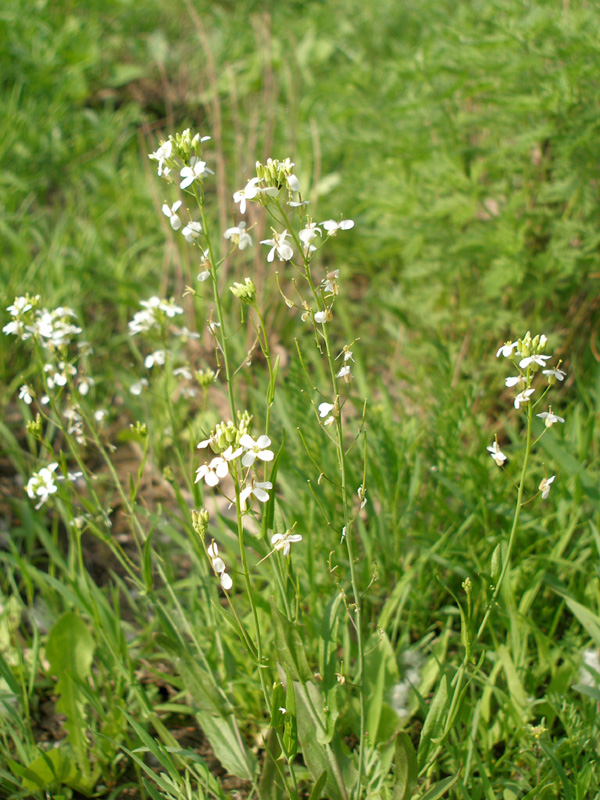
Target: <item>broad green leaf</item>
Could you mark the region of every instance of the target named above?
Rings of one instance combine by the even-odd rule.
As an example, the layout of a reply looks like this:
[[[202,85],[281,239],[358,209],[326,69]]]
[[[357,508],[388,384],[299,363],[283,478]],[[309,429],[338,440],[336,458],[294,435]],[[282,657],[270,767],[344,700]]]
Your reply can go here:
[[[399,678],[395,655],[391,644],[387,636],[383,631],[372,635],[365,644],[365,681],[367,696],[367,727],[370,741],[375,744],[379,743],[378,733],[385,695],[392,685],[398,683]]]
[[[569,608],[593,641],[597,647],[600,647],[600,618],[583,605],[572,599],[565,596],[565,600]]]
[[[279,659],[285,669],[289,671],[294,681],[306,682],[312,680],[312,673],[308,665],[301,638],[295,625],[282,614],[277,607],[273,597],[270,602],[275,635],[276,646]]]
[[[502,664],[503,671],[504,671],[508,686],[509,695],[519,714],[522,717],[528,704],[527,695],[523,687],[512,659],[506,645],[500,645],[497,649],[498,656]]]
[[[327,781],[327,772],[323,771],[315,783],[309,797],[309,800],[319,800]]]
[[[323,772],[327,772],[326,793],[327,800],[346,800],[357,779],[357,773],[338,735],[334,736],[331,742],[321,742],[328,728],[323,710],[323,698],[318,688],[314,682],[303,683],[294,681],[298,734],[304,760],[314,780],[319,780]]]
[[[50,632],[46,648],[46,655],[50,664],[50,672],[58,677],[56,688],[59,700],[56,706],[57,711],[65,714],[66,718],[65,726],[69,734],[69,740],[74,750],[80,768],[85,778],[89,777],[90,769],[87,753],[88,743],[86,733],[87,726],[85,715],[84,695],[79,685],[89,676],[95,645],[91,633],[81,618],[72,612],[67,612],[55,623]]]
[[[225,769],[231,774],[242,779],[250,781],[254,780],[257,765],[256,758],[252,752],[247,749],[241,737],[235,718],[232,714],[227,719],[199,713],[197,717],[203,731],[210,743],[217,757]]]
[[[435,783],[426,793],[419,797],[419,800],[437,800],[440,798],[458,781],[459,775],[457,774],[456,776],[447,778]]]
[[[421,734],[418,750],[418,760],[419,769],[420,771],[427,762],[433,737],[437,735],[441,735],[443,731],[442,720],[448,701],[447,680],[445,675],[443,675],[441,682],[431,702],[429,709]]]
[[[392,797],[392,800],[412,800],[417,783],[418,771],[417,759],[413,744],[407,733],[402,732],[397,735],[395,742],[395,780]]]

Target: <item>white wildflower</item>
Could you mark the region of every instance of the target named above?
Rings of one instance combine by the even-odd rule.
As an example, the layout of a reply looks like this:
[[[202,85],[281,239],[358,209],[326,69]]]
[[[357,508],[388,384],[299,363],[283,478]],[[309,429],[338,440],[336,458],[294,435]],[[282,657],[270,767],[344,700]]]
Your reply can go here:
[[[546,499],[549,495],[551,487],[551,485],[555,479],[556,476],[552,476],[549,478],[544,478],[541,482],[538,488],[542,493],[542,499]]]
[[[34,473],[26,485],[26,489],[28,496],[32,499],[37,499],[38,503],[34,508],[39,509],[58,488],[55,483],[56,479],[54,473],[58,467],[58,463],[54,462],[43,468],[38,473]]]
[[[251,495],[252,495],[263,504],[269,500],[269,493],[265,490],[271,490],[273,487],[271,481],[260,482],[253,480],[245,487],[240,494],[240,502],[242,509],[246,509],[246,504]]]
[[[271,539],[271,543],[274,549],[283,551],[283,556],[288,556],[290,552],[291,544],[302,541],[303,537],[299,534],[295,534],[291,531],[287,531],[283,534],[274,534]]]
[[[173,230],[177,231],[181,228],[182,222],[180,218],[177,213],[176,213],[181,206],[183,201],[177,200],[171,207],[166,203],[162,205],[162,213],[169,218],[170,224]]]
[[[545,362],[553,357],[551,356],[534,354],[534,355],[524,358],[519,362],[519,368],[525,369],[529,366],[533,364],[544,367],[546,366]]]
[[[513,351],[518,347],[518,341],[516,341],[511,343],[509,342],[506,343],[497,350],[496,357],[498,357],[501,355],[507,358],[511,356]]]
[[[527,403],[534,392],[534,388],[530,388],[525,390],[521,392],[515,397],[514,402],[514,408],[519,409],[521,405]]]
[[[318,405],[319,416],[322,418],[327,416],[334,408],[334,404],[326,403],[328,402],[324,402]]]
[[[196,471],[196,476],[195,483],[197,483],[203,478],[207,486],[213,487],[218,485],[219,481],[227,476],[229,469],[227,461],[222,456],[216,456],[209,464],[201,465]]]
[[[195,239],[199,237],[202,231],[202,227],[199,221],[191,221],[183,228],[181,232],[185,239],[189,243],[193,243]]]
[[[557,367],[553,369],[542,370],[542,374],[548,377],[549,381],[553,381],[557,380],[562,382],[566,378],[566,373]]]
[[[131,385],[129,390],[132,395],[139,396],[143,392],[144,388],[149,385],[147,378],[141,378],[139,381]]]
[[[237,224],[239,225],[227,229],[224,233],[224,238],[231,241],[235,245],[242,251],[247,247],[252,245],[252,239],[249,233],[245,230],[246,226],[246,221],[242,221]]]
[[[354,227],[354,220],[341,220],[339,223],[331,219],[325,221],[319,224],[327,231],[329,236],[333,236],[337,234],[338,230],[348,230]]]
[[[180,175],[183,179],[180,183],[180,188],[185,189],[195,181],[202,178],[206,174],[213,174],[211,170],[207,167],[205,162],[194,156],[190,160],[190,166],[183,167],[180,171]]]
[[[149,154],[150,159],[158,161],[158,175],[161,176],[165,170],[164,167],[164,162],[172,157],[172,141],[166,141],[153,153]]]
[[[271,444],[270,438],[265,435],[261,435],[255,442],[249,434],[243,434],[240,439],[240,444],[246,451],[242,459],[242,465],[245,467],[251,467],[257,458],[265,462],[272,461],[274,457],[274,453],[268,449]]]
[[[35,392],[32,388],[25,384],[20,387],[18,397],[24,402],[28,405],[31,405],[35,396]]]
[[[498,466],[502,467],[507,458],[501,451],[496,440],[492,445],[487,447],[487,451],[489,451],[491,456]]]
[[[262,240],[261,243],[271,246],[267,259],[268,262],[273,262],[275,253],[276,251],[280,261],[289,261],[293,256],[293,250],[286,240],[289,234],[286,229],[280,234],[273,232],[273,238],[268,240]]]
[[[544,420],[544,425],[548,428],[557,423],[557,422],[561,423],[565,422],[564,418],[554,414],[551,409],[547,412],[543,412],[536,415],[538,417]]]
[[[151,369],[155,365],[159,366],[163,366],[165,363],[166,355],[164,350],[160,349],[146,356],[144,364],[147,369]]]

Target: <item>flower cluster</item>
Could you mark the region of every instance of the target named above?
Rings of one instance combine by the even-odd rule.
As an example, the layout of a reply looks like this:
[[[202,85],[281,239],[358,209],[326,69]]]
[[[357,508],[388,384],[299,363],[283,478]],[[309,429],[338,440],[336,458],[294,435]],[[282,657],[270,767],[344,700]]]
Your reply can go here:
[[[26,485],[26,492],[30,498],[38,500],[35,509],[39,509],[57,489],[55,472],[58,467],[58,463],[54,462],[43,468],[38,472],[33,474]]]
[[[222,588],[227,591],[231,590],[233,584],[231,576],[227,572],[225,563],[218,553],[218,548],[216,543],[214,540],[207,549],[213,570],[219,577]]]
[[[72,320],[77,319],[74,311],[67,307],[61,307],[51,310],[39,308],[40,296],[26,296],[16,297],[13,303],[7,309],[13,319],[3,327],[3,332],[7,335],[15,335],[22,340],[33,338],[44,348],[57,349],[70,345],[74,337],[81,333],[81,329]]]
[[[210,446],[216,455],[211,461],[200,466],[196,471],[196,483],[203,479],[207,486],[214,487],[230,473],[230,466],[239,460],[242,469],[246,469],[245,484],[239,494],[241,508],[245,510],[251,497],[263,503],[269,499],[268,490],[272,489],[272,483],[268,481],[259,481],[248,476],[256,461],[269,462],[274,459],[274,452],[270,449],[271,441],[267,435],[260,435],[256,441],[248,432],[251,419],[247,413],[240,416],[237,427],[230,421],[220,423],[210,437],[200,442],[197,447],[202,450]],[[237,465],[233,471],[237,477]]]
[[[548,363],[552,359],[552,355],[546,354],[547,337],[543,334],[532,337],[529,330],[523,338],[512,342],[507,342],[498,349],[496,357],[502,356],[510,360],[518,374],[505,378],[505,386],[517,391],[512,403],[517,410],[532,403],[537,405],[552,386],[565,380],[566,373],[560,368],[562,361],[552,368]],[[558,423],[565,423],[564,418],[553,413],[551,405],[548,410],[535,415],[543,420],[547,429]],[[503,467],[508,457],[503,453],[496,440],[487,449],[497,465]],[[532,399],[538,387],[534,383],[539,373],[546,377],[545,391],[537,402]],[[539,486],[543,500],[548,497],[555,476],[543,478]]]
[[[143,309],[135,313],[133,318],[128,325],[130,333],[132,336],[142,332],[146,332],[156,327],[159,327],[165,324],[167,318],[173,318],[177,315],[183,314],[183,309],[175,304],[174,299],[162,299],[157,296],[153,296],[146,301],[139,301]]]

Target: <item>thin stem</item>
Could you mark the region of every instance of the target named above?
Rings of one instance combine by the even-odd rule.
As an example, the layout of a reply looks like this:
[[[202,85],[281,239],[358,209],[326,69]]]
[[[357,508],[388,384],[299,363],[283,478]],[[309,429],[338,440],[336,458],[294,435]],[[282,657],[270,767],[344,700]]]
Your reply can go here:
[[[509,568],[510,564],[510,559],[516,537],[521,508],[523,504],[522,500],[526,475],[532,443],[532,424],[533,410],[530,402],[527,408],[527,426],[525,450],[520,480],[518,487],[516,505],[507,550],[501,572],[495,587],[489,604],[474,641],[474,643],[478,642],[482,635]]]
[[[364,650],[361,601],[355,565],[356,558],[350,513],[349,492],[347,482],[346,454],[344,450],[342,421],[340,411],[340,397],[335,360],[331,348],[327,323],[322,325],[322,332],[335,402],[338,412],[336,416],[336,444],[340,473],[346,546],[350,567],[350,579],[352,588],[355,619],[351,619],[356,631],[357,641],[358,667],[354,681],[359,687],[360,724],[359,751],[356,790],[356,798],[360,797],[362,785],[365,758],[366,720],[366,698],[364,678]],[[302,255],[305,276],[319,312],[325,310],[325,304],[322,296],[315,286],[310,269],[310,261],[285,211],[278,203],[278,209],[281,214],[293,240]]]

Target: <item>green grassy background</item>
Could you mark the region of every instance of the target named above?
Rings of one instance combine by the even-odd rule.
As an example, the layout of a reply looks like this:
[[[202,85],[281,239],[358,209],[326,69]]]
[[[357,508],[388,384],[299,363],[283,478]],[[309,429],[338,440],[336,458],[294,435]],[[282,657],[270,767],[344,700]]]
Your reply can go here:
[[[211,135],[219,189],[211,198],[215,224],[236,222],[231,195],[252,175],[255,159],[291,156],[320,220],[343,213],[357,222],[352,235],[338,236],[325,258],[342,272],[342,293],[333,330],[341,343],[356,338],[356,405],[369,401],[369,500],[376,513],[360,527],[362,583],[368,585],[376,565],[378,579],[369,589],[368,622],[389,635],[401,674],[404,651],[419,651],[432,676],[406,725],[415,742],[440,675],[455,676],[460,657],[458,609],[453,599],[467,575],[478,582],[478,608],[482,608],[492,552],[506,538],[512,516],[511,484],[484,453],[496,431],[519,449],[519,427],[494,352],[504,340],[543,331],[570,375],[553,405],[568,423],[542,440],[533,475],[543,475],[542,462],[559,475],[548,504],[532,503],[524,512],[508,613],[489,634],[492,653],[507,640],[516,669],[496,676],[475,681],[441,753],[435,778],[463,772],[461,798],[596,797],[598,790],[596,701],[570,688],[591,635],[563,599],[564,593],[597,616],[600,602],[597,410],[600,398],[597,326],[600,267],[600,13],[594,3],[577,0],[314,2],[28,2],[12,0],[0,9],[0,265],[4,306],[26,291],[42,294],[44,306],[70,305],[85,319],[100,406],[120,397],[140,359],[125,326],[140,300],[157,293],[180,295],[197,271],[193,256],[172,236],[159,207],[166,198],[146,155],[162,137],[188,126]],[[30,468],[14,413],[16,388],[32,375],[27,354],[4,336],[0,339],[6,519],[0,651],[32,646],[31,609],[45,614],[46,628],[68,607],[89,615],[93,597],[111,633],[96,631],[99,669],[116,696],[130,700],[138,718],[158,736],[156,691],[132,680],[142,661],[157,659],[144,600],[122,613],[110,589],[74,590],[69,565],[54,549],[45,515],[32,512],[10,483],[16,469],[25,479]],[[318,427],[305,420],[302,373],[291,363],[274,412],[275,425],[290,431],[282,473],[286,512],[303,517],[303,533],[323,530],[305,478],[314,471],[293,429],[302,422],[309,442],[318,448]],[[15,740],[8,711],[0,720],[5,755],[26,763],[39,736],[39,705],[50,689],[31,664],[22,665],[21,678],[31,711]],[[284,310],[262,251],[243,268],[258,278],[282,352],[293,355],[297,325]],[[168,465],[181,480],[153,398],[120,410],[115,424],[144,416],[153,428],[152,460],[159,471]],[[321,532],[308,547],[305,595],[317,615],[329,543]],[[95,711],[98,727],[133,750],[137,734],[111,714],[98,678]],[[106,744],[104,781],[116,798],[126,782],[142,783]],[[248,739],[261,725],[261,706],[249,675],[232,690],[248,714]],[[183,403],[177,421],[185,442],[218,418],[217,410],[196,414]],[[173,567],[190,620],[199,612],[194,583]],[[174,540],[184,557],[183,510],[156,547],[167,554]],[[259,413],[264,386],[249,373],[244,389],[249,408]],[[545,720],[549,732],[542,745],[530,737],[525,723]],[[3,766],[0,778],[11,797],[27,793]],[[49,547],[60,578],[59,587],[46,576]],[[201,320],[204,307],[188,305],[187,321]],[[353,484],[361,482],[359,456],[351,464]],[[475,749],[470,734],[481,728]]]

